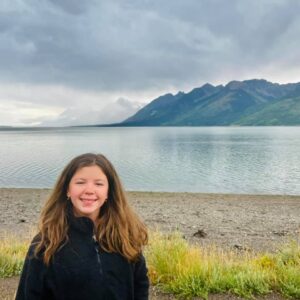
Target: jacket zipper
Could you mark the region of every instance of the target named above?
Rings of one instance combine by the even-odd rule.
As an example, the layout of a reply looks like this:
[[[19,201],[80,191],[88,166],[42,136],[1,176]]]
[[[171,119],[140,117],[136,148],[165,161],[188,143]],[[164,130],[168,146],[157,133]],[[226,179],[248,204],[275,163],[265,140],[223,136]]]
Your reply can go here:
[[[99,267],[99,272],[102,277],[103,274],[102,265],[100,257],[99,246],[99,244],[98,243],[95,235],[93,235],[94,247],[95,250],[97,255],[97,260]]]

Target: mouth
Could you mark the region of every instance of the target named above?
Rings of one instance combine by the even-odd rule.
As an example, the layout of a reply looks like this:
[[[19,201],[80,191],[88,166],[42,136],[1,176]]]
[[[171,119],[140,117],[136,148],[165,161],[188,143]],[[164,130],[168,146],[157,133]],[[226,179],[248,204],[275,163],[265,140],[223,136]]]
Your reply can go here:
[[[92,203],[97,201],[97,199],[84,198],[80,198],[80,200],[84,203]]]

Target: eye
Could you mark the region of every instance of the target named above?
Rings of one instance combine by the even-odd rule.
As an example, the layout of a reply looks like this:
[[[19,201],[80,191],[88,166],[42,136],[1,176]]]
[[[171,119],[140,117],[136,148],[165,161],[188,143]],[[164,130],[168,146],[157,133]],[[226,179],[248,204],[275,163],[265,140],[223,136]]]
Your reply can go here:
[[[84,182],[80,181],[75,183],[75,184],[82,185],[80,184],[84,184]]]
[[[97,186],[103,186],[103,183],[96,183]]]

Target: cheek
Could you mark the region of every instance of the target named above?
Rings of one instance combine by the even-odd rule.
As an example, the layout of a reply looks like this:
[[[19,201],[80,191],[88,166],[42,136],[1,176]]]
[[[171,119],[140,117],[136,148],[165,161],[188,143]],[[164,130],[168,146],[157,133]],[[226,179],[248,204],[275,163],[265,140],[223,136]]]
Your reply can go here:
[[[69,189],[68,193],[70,198],[76,197],[76,196],[80,194],[81,189],[75,186],[71,186]]]
[[[108,188],[106,187],[102,189],[101,192],[102,195],[105,196],[106,199],[108,196]]]

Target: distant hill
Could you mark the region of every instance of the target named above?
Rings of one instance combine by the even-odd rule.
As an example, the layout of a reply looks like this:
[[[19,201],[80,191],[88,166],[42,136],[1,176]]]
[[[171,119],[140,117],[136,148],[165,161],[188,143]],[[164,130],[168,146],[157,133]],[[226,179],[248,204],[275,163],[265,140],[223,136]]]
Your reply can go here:
[[[254,80],[236,81],[232,81],[225,85],[214,86],[208,83],[187,93],[180,92],[175,95],[169,93],[159,97],[144,107],[131,117],[120,123],[114,125],[123,126],[199,126],[228,125],[300,125],[300,83],[280,84],[272,83],[262,79],[252,79]]]

